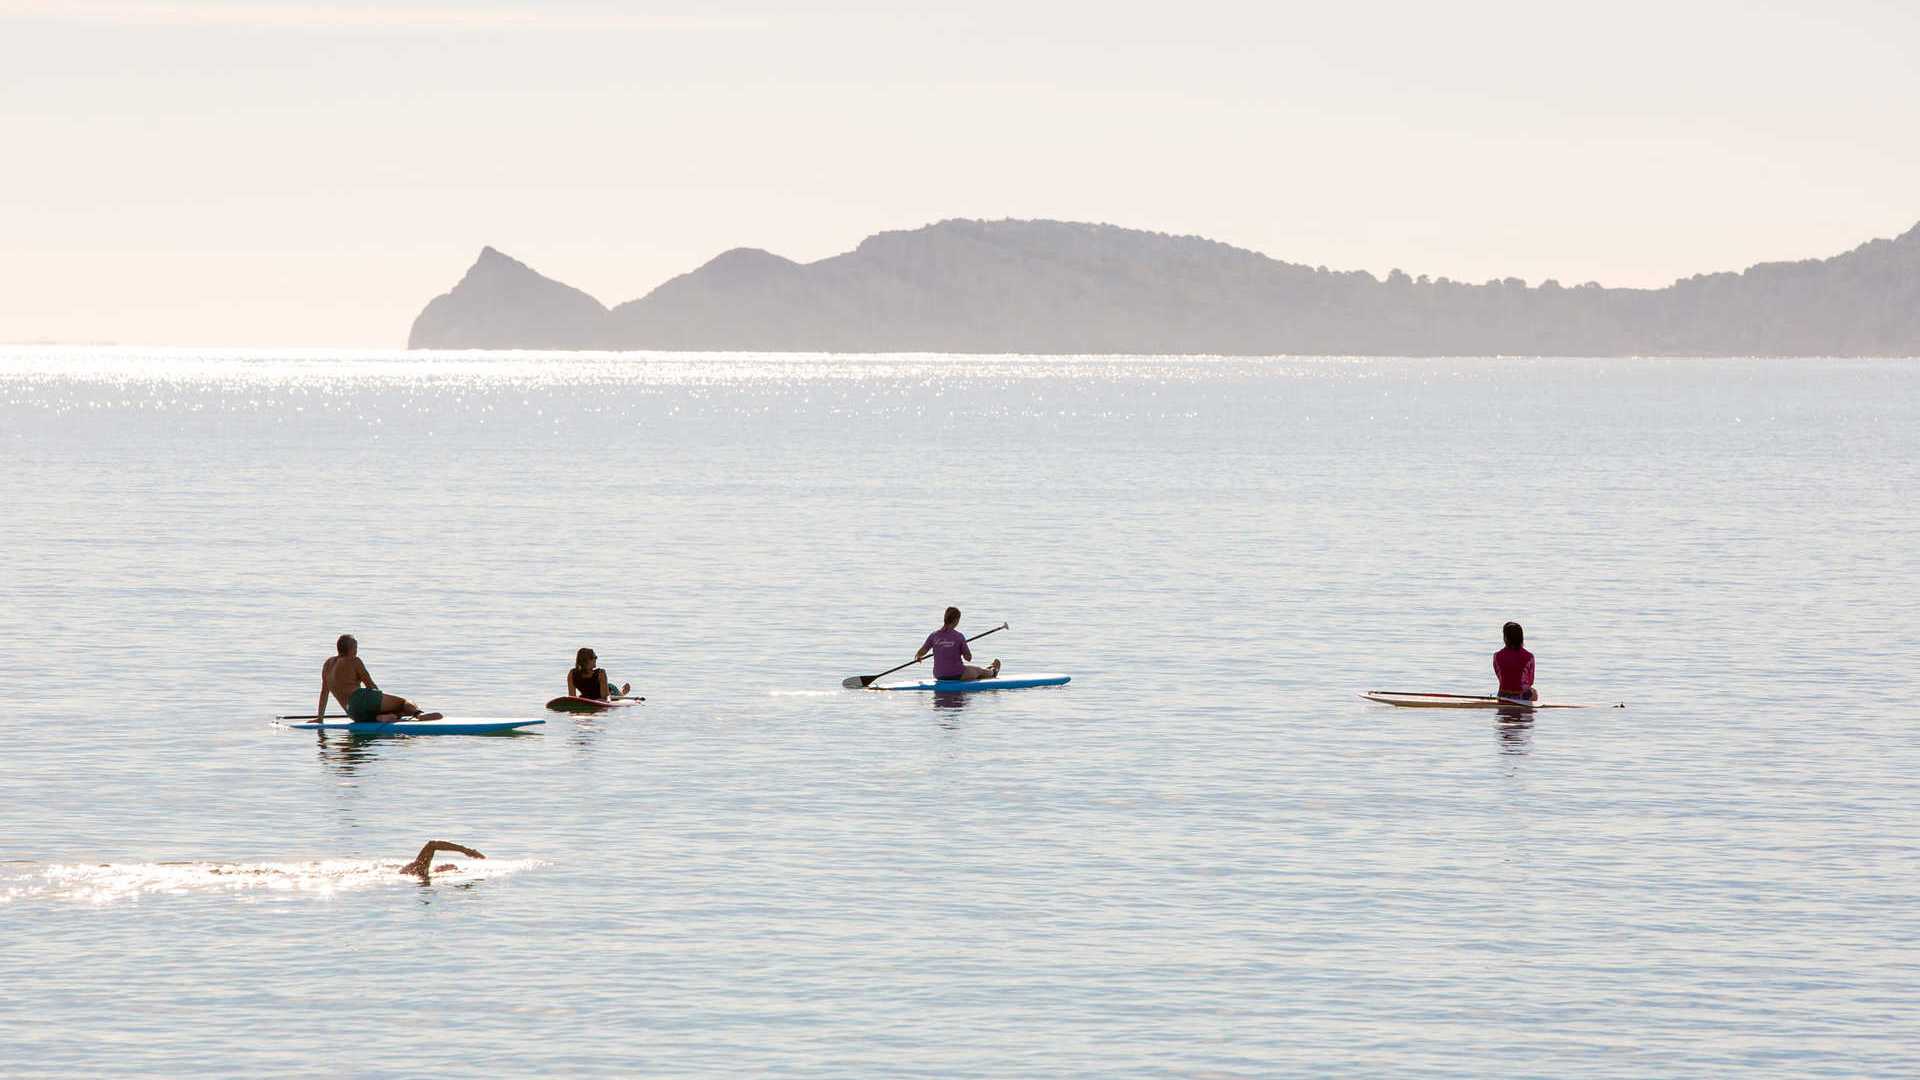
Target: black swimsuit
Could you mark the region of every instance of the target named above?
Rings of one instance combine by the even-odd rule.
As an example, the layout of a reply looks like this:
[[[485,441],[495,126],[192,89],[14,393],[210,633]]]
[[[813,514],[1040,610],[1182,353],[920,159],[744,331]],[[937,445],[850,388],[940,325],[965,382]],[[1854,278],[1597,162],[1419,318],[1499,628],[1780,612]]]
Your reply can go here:
[[[601,681],[605,678],[604,670],[598,668],[583,677],[578,668],[569,671],[569,684],[577,696],[594,700],[606,700],[598,696]],[[612,688],[609,683],[609,695]]]

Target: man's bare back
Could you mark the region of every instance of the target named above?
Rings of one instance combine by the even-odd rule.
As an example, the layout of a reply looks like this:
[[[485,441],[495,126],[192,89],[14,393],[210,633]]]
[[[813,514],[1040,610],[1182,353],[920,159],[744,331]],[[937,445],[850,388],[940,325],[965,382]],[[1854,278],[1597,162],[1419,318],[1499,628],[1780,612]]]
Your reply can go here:
[[[316,708],[317,719],[325,720],[329,695],[333,697],[352,723],[371,723],[401,717],[429,720],[440,719],[440,713],[425,713],[410,701],[381,691],[357,654],[357,641],[350,635],[342,635],[337,642],[337,655],[326,660],[322,669],[322,685]]]
[[[323,663],[322,676],[323,685],[343,711],[347,708],[347,701],[355,691],[363,686],[377,689],[358,655],[348,656],[337,655],[328,659]]]

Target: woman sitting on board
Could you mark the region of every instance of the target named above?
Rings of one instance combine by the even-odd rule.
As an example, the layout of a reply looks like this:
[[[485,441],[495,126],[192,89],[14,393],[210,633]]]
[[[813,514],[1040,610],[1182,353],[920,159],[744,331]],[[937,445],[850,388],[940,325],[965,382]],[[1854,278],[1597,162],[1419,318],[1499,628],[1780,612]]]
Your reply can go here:
[[[1505,647],[1493,656],[1493,668],[1498,680],[1498,697],[1536,702],[1539,696],[1533,684],[1535,676],[1535,659],[1532,653],[1523,647],[1524,633],[1521,624],[1509,621],[1502,627]]]
[[[569,671],[567,680],[568,695],[599,701],[613,700],[616,695],[612,693],[609,677],[605,671],[597,666],[597,657],[592,649],[583,647],[577,651],[575,667]],[[630,693],[631,683],[622,683],[619,689],[619,697]]]
[[[934,655],[933,674],[935,680],[974,681],[996,677],[1001,669],[1001,661],[997,658],[985,668],[964,663],[973,657],[966,639],[957,629],[962,613],[956,606],[945,609],[943,626],[929,635],[915,656],[916,663],[930,652]]]

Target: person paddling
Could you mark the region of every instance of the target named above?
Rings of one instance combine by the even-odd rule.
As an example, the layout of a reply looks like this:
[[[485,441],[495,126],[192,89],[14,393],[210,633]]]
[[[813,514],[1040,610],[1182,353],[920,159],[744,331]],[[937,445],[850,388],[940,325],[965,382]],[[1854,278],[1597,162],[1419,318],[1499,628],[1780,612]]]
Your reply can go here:
[[[599,701],[608,701],[614,698],[609,677],[605,671],[597,666],[597,656],[592,649],[583,647],[576,653],[576,666],[569,671],[567,679],[568,695]],[[626,696],[631,690],[631,683],[622,683],[619,689],[620,696]]]
[[[973,657],[965,637],[957,629],[962,613],[957,607],[948,607],[944,614],[943,626],[929,635],[915,656],[916,663],[931,652],[934,658],[933,673],[935,680],[972,681],[996,677],[1001,669],[1001,661],[996,658],[985,668],[965,663]]]
[[[1498,680],[1498,696],[1517,700],[1538,701],[1538,694],[1534,687],[1535,671],[1535,659],[1532,653],[1523,647],[1524,633],[1521,624],[1509,621],[1502,627],[1505,647],[1493,656],[1493,668]]]
[[[337,655],[323,662],[322,681],[315,721],[325,721],[329,694],[336,700],[353,723],[378,723],[382,717],[410,717],[421,720],[441,719],[441,713],[423,713],[418,706],[403,698],[383,693],[374,682],[357,653],[357,640],[351,635],[341,635],[337,641]]]

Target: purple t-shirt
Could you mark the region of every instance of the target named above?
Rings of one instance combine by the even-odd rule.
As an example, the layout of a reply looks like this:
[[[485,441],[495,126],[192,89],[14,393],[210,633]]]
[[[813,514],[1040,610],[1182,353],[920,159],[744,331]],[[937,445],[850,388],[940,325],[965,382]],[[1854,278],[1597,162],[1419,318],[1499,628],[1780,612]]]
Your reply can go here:
[[[965,668],[964,661],[973,658],[964,636],[956,629],[942,628],[929,635],[922,648],[932,651],[933,658],[933,674],[936,679],[956,679],[963,676]]]

